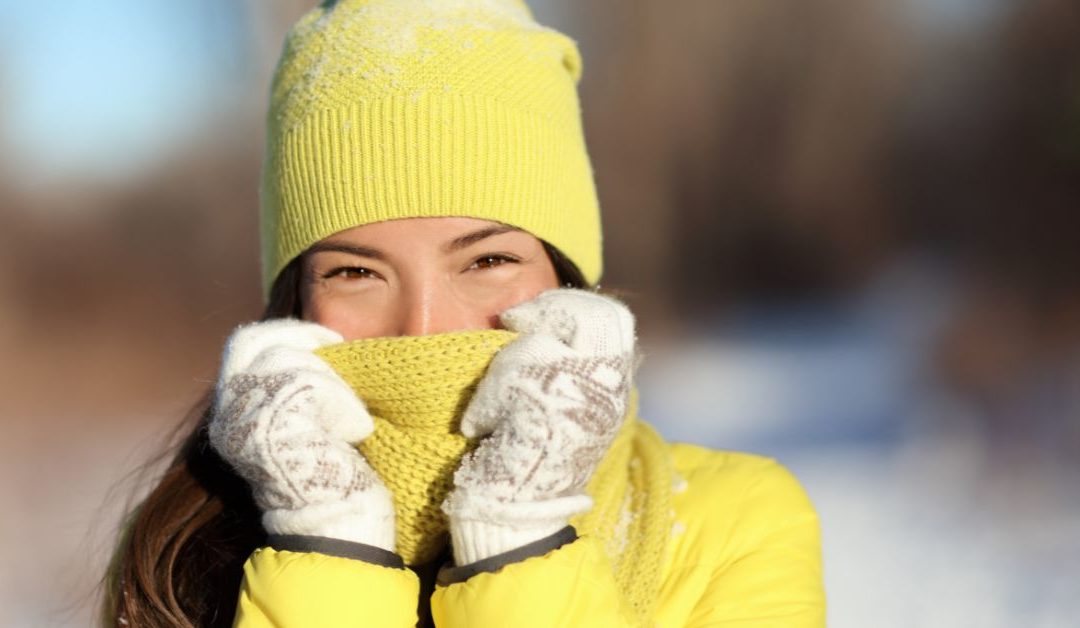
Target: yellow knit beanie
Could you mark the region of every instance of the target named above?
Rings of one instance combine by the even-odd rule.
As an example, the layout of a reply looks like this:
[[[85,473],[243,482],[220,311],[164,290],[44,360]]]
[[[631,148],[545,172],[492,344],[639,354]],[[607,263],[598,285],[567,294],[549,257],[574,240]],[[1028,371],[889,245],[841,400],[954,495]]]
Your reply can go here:
[[[591,284],[601,275],[601,238],[598,203],[583,134],[576,88],[583,67],[575,43],[565,35],[537,24],[522,0],[327,0],[300,19],[290,32],[273,81],[261,191],[261,236],[264,295],[284,265],[312,244],[338,231],[373,222],[412,217],[455,216],[480,218],[516,226],[553,245],[577,265]]]

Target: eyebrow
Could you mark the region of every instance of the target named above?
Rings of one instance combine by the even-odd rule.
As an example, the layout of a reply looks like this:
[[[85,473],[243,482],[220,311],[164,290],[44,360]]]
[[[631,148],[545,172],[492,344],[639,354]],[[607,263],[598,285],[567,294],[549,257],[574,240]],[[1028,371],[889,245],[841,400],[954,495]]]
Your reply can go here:
[[[487,238],[504,233],[522,231],[515,227],[507,225],[498,225],[496,226],[488,227],[457,237],[444,245],[443,250],[448,253],[460,250]]]
[[[379,250],[368,247],[335,242],[318,242],[309,247],[307,252],[310,254],[321,252],[340,252],[374,259],[382,261],[386,261],[386,255]]]

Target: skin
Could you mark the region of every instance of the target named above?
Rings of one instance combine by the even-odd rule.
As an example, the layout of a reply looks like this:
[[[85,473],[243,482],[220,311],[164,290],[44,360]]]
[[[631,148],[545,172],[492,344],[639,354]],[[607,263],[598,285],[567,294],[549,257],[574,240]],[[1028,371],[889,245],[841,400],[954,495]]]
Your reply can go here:
[[[528,233],[490,220],[455,218],[411,218],[369,224],[339,232],[313,245],[303,256],[301,292],[303,318],[333,329],[349,340],[376,337],[424,335],[466,330],[500,329],[499,313],[558,285],[557,275],[539,239]]]

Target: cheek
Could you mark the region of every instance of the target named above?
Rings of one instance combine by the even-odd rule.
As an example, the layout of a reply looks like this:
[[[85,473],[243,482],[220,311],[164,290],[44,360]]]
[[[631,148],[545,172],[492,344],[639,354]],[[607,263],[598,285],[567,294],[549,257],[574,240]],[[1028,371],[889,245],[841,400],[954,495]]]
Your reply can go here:
[[[498,316],[504,311],[513,307],[523,302],[531,300],[543,292],[559,287],[558,281],[554,271],[548,268],[542,268],[521,277],[511,285],[502,290],[490,305],[488,314],[492,327],[502,327],[498,320]]]
[[[384,330],[386,326],[379,308],[363,307],[364,315],[359,315],[361,308],[347,299],[316,299],[305,302],[303,310],[303,319],[320,324],[341,334],[346,341],[388,335]]]

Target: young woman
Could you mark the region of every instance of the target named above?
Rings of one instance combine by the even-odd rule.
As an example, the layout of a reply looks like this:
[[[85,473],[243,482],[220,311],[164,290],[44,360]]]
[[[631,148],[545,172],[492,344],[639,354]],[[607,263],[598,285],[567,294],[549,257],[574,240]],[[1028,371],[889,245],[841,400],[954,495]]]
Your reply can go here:
[[[705,626],[822,626],[824,614],[817,518],[797,481],[773,460],[664,442],[636,415],[634,318],[621,302],[590,289],[601,275],[599,213],[575,95],[581,62],[573,41],[536,23],[525,5],[516,0],[343,0],[323,3],[293,27],[274,78],[262,196],[262,242],[267,309],[262,320],[237,329],[227,341],[217,384],[175,460],[129,521],[114,562],[104,618],[114,625],[371,626]]]

